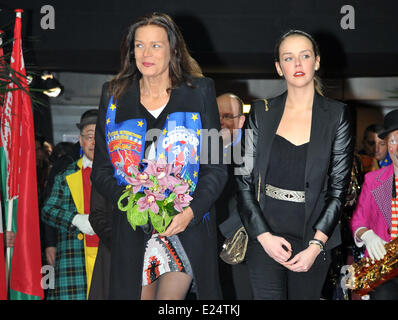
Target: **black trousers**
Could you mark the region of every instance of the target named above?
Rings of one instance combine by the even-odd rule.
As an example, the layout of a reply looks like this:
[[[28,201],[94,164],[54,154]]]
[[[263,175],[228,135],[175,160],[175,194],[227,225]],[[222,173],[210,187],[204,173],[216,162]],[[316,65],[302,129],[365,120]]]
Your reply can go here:
[[[283,266],[268,256],[259,242],[256,240],[249,243],[246,255],[249,271],[250,280],[253,292],[253,296],[255,300],[319,300],[329,267],[331,260],[330,252],[327,252],[319,254],[310,270],[306,272],[293,272]],[[303,245],[301,241],[296,241],[285,238],[291,243],[293,252],[292,257],[307,247]]]
[[[369,293],[371,301],[372,300],[398,300],[398,277],[389,280],[377,287]]]

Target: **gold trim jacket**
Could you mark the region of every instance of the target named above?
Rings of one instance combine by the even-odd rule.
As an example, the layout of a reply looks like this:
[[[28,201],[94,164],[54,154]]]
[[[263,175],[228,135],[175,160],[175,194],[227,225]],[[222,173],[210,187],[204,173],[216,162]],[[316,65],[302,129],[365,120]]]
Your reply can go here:
[[[306,197],[303,241],[305,243],[312,239],[317,229],[328,235],[327,249],[330,249],[342,243],[338,225],[341,209],[345,199],[350,177],[353,153],[353,141],[349,114],[347,106],[340,102],[321,96],[316,93],[314,97],[311,126],[311,132],[305,169],[305,191]],[[243,223],[249,235],[250,239],[254,240],[259,235],[265,232],[275,233],[270,228],[263,214],[265,209],[262,205],[265,194],[265,178],[269,160],[272,143],[284,111],[287,93],[269,100],[257,100],[253,102],[251,112],[247,119],[242,142],[242,149],[244,157],[244,163],[236,168],[239,172],[235,172],[238,191],[238,208]]]

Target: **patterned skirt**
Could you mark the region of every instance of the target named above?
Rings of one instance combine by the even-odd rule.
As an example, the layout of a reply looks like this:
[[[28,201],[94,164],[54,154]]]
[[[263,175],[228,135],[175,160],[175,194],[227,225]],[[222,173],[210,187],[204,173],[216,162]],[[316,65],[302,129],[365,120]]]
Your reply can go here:
[[[164,237],[154,233],[147,243],[144,258],[142,286],[148,285],[154,282],[162,275],[168,272],[183,272],[189,275],[193,280],[193,272],[189,260],[181,243],[177,235],[169,237]]]

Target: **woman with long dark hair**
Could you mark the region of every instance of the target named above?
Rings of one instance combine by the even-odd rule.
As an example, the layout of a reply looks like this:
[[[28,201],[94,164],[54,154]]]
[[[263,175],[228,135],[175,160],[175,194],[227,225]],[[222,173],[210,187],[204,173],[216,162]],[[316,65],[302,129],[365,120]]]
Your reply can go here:
[[[311,35],[299,30],[292,30],[282,36],[275,47],[275,66],[278,73],[286,82],[287,90],[281,95],[268,100],[257,100],[252,105],[252,111],[247,120],[245,146],[245,164],[252,163],[251,170],[243,171],[243,175],[237,176],[239,213],[251,239],[247,252],[247,258],[254,299],[319,299],[330,262],[330,250],[341,243],[340,233],[337,227],[341,208],[349,181],[352,158],[352,137],[347,107],[342,103],[324,97],[316,74],[320,67],[320,56],[318,47]]]
[[[198,64],[189,54],[182,35],[174,21],[167,14],[153,13],[139,18],[129,26],[121,44],[121,71],[109,82],[104,85],[101,98],[92,179],[97,190],[117,207],[118,201],[127,184],[131,166],[136,166],[144,159],[167,158],[169,163],[182,164],[185,171],[184,179],[189,180],[193,198],[188,206],[174,217],[164,233],[159,234],[148,224],[133,230],[123,212],[116,210],[113,215],[111,260],[110,299],[184,299],[189,289],[193,289],[199,299],[221,299],[217,268],[215,217],[211,209],[222,189],[227,177],[226,169],[223,165],[207,163],[204,158],[211,153],[220,152],[219,146],[209,143],[206,148],[202,145],[203,132],[207,129],[220,129],[220,125],[213,81],[204,77]],[[166,148],[161,142],[166,140],[171,142]],[[154,135],[152,129],[157,129],[160,135]],[[178,134],[179,139],[172,139]]]

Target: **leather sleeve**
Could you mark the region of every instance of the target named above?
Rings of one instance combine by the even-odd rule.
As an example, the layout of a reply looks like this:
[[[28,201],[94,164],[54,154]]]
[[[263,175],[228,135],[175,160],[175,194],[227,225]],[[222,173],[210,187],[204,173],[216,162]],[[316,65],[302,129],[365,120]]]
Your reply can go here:
[[[238,209],[241,219],[250,239],[255,240],[257,236],[265,232],[271,232],[271,230],[264,218],[262,211],[256,197],[256,183],[258,183],[259,176],[256,172],[256,153],[258,137],[258,126],[254,104],[253,103],[251,112],[247,119],[242,138],[242,150],[244,159],[243,164],[235,167],[235,178],[237,185],[237,195]]]
[[[347,190],[350,180],[350,176],[353,158],[353,140],[352,131],[348,108],[344,105],[341,115],[339,123],[332,146],[331,158],[329,168],[329,176],[328,185],[325,198],[326,202],[321,214],[314,227],[315,230],[320,230],[329,237],[337,225],[340,218],[342,206],[345,200]]]

